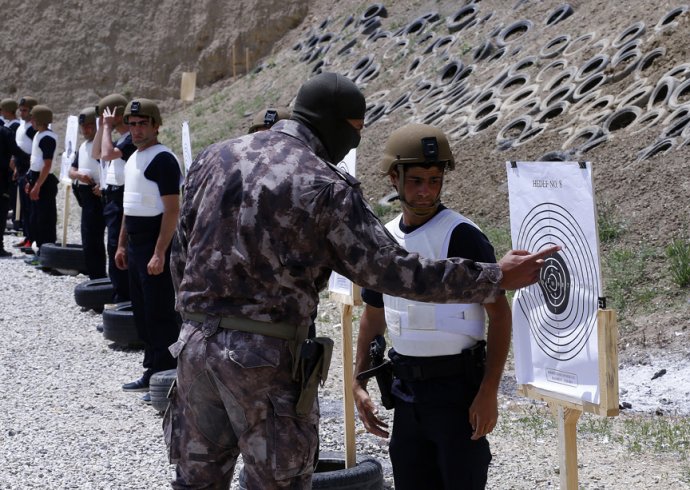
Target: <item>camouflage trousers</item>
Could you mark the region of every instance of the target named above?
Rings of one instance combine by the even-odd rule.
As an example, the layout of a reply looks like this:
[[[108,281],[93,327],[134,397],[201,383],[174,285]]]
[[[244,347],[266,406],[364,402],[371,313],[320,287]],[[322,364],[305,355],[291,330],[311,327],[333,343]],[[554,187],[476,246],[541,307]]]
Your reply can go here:
[[[184,321],[178,341],[169,348],[178,359],[177,386],[173,390],[169,407],[164,417],[163,426],[171,464],[176,462],[176,475],[171,487],[178,489],[229,489],[237,458],[241,452],[244,461],[243,480],[248,490],[281,488],[310,489],[318,441],[318,405],[315,400],[311,413],[303,417],[296,416],[295,408],[299,393],[298,384],[291,379],[292,360],[287,341],[256,334],[218,328],[216,323],[207,320],[203,323]]]

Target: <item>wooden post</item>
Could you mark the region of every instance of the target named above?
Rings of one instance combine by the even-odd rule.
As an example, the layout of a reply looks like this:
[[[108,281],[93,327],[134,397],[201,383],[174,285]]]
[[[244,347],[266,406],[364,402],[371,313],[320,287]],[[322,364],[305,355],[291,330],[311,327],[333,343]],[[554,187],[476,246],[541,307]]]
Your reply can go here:
[[[619,415],[618,372],[618,361],[617,344],[618,336],[615,310],[599,309],[597,313],[598,358],[599,378],[599,403],[596,404],[539,388],[529,384],[518,386],[518,393],[530,398],[547,402],[554,412],[557,418],[559,434],[559,455],[561,488],[567,490],[577,490],[578,484],[577,449],[576,428],[577,422],[582,413],[586,412],[605,417]]]
[[[71,185],[65,185],[65,189],[66,193],[65,198],[65,203],[63,213],[63,223],[62,242],[61,246],[66,248],[67,244],[67,233],[69,214],[69,210],[71,189]]]
[[[235,81],[236,77],[236,45],[237,44],[233,43],[232,50],[232,67],[233,81]]]
[[[247,46],[245,49],[245,68],[246,66],[245,74],[249,74],[250,68],[250,64],[249,49]]]
[[[560,479],[560,488],[563,490],[578,490],[578,485],[577,443],[577,422],[582,412],[581,410],[566,408],[562,405],[558,405],[557,414],[558,421],[559,441]]]
[[[599,373],[600,399],[599,403],[601,416],[617,416],[619,412],[618,358],[618,352],[617,348],[618,336],[616,313],[614,310],[606,309],[598,309],[598,325]]]
[[[342,359],[343,365],[343,389],[345,432],[345,458],[346,468],[355,467],[356,461],[355,432],[354,413],[354,400],[352,392],[353,380],[353,353],[352,326],[353,306],[350,304],[341,304],[342,345],[343,347]]]

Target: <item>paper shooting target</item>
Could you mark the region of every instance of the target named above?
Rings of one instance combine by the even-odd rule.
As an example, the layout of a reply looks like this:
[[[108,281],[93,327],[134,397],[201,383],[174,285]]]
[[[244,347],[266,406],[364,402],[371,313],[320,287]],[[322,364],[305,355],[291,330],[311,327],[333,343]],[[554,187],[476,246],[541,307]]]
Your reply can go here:
[[[567,361],[577,356],[583,349],[596,326],[599,291],[598,287],[599,267],[586,236],[575,218],[565,207],[552,203],[541,203],[532,208],[525,216],[520,226],[515,248],[533,251],[540,250],[553,245],[560,245],[562,249],[545,259],[538,283],[522,291],[517,301],[520,308],[527,319],[531,333],[536,344],[546,356],[559,361]]]

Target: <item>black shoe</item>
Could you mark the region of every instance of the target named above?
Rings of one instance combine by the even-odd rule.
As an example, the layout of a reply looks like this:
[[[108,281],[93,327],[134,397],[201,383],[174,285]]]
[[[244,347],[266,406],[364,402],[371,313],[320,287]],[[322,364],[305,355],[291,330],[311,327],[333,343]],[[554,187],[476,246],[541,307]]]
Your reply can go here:
[[[141,398],[141,401],[146,404],[151,404],[151,399],[150,392],[146,392]]]
[[[122,386],[123,391],[130,392],[149,392],[149,380],[143,377],[135,381],[127,383]]]
[[[0,258],[10,258],[12,257],[12,253],[7,251],[3,249],[0,249]]]

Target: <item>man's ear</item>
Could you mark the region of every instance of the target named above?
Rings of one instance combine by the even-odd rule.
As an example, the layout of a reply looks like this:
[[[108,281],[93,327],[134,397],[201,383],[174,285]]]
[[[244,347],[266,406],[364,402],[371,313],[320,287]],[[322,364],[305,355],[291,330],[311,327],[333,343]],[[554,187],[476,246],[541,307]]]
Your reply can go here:
[[[399,176],[398,172],[395,171],[391,171],[388,175],[391,183],[394,188],[399,189],[398,185],[399,183]]]

